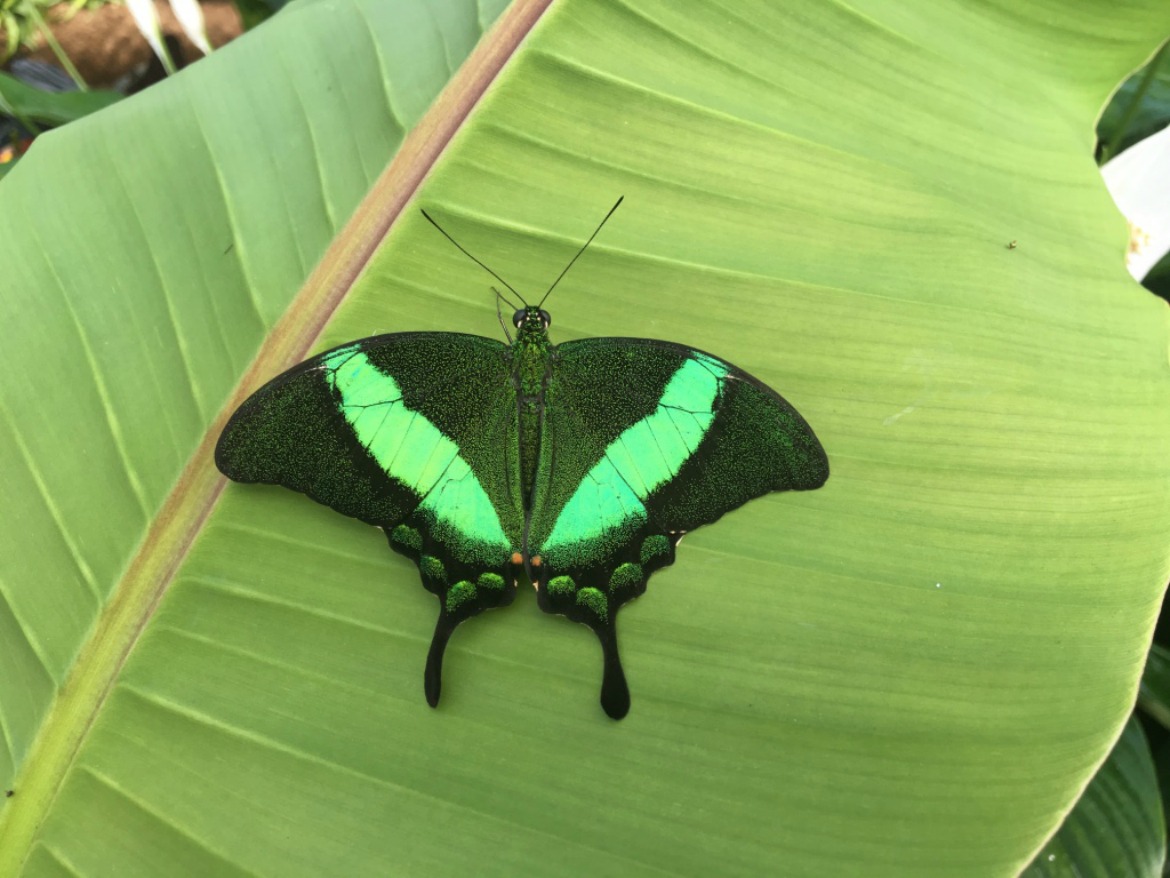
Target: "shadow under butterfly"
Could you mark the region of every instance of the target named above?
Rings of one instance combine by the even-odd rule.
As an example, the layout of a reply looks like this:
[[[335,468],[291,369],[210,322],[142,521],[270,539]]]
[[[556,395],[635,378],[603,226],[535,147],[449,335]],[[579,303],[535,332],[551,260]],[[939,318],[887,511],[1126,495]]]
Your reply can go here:
[[[615,623],[620,606],[644,593],[649,575],[672,562],[682,535],[769,491],[818,489],[829,478],[828,456],[799,413],[773,390],[723,359],[679,344],[640,338],[589,338],[552,345],[544,301],[620,205],[620,198],[537,304],[529,305],[506,281],[463,248],[423,211],[440,232],[522,301],[519,308],[494,289],[498,300],[513,308],[514,339],[499,314],[508,343],[464,333],[408,332],[363,338],[319,354],[273,379],[247,399],[231,417],[216,446],[215,464],[231,480],[280,484],[386,531],[391,548],[417,563],[424,587],[439,597],[439,614],[423,677],[429,705],[439,703],[443,651],[457,624],[484,611],[511,603],[523,574],[532,583],[541,609],[587,625],[598,635],[605,660],[600,702],[608,716],[619,720],[629,712],[630,696],[618,654]]]

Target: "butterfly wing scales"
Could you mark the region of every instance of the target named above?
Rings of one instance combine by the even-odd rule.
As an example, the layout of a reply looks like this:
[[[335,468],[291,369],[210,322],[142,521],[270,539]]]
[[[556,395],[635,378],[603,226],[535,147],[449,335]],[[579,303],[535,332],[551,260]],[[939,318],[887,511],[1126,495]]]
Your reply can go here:
[[[596,338],[565,343],[556,348],[546,395],[540,460],[527,547],[534,566],[541,608],[590,625],[600,637],[606,662],[601,702],[610,716],[623,716],[630,701],[617,654],[614,621],[619,606],[643,592],[650,573],[673,562],[675,545],[683,533],[713,521],[751,499],[772,491],[814,489],[828,478],[828,458],[811,429],[791,405],[765,385],[726,361],[679,345],[644,339]]]
[[[428,701],[437,703],[442,653],[450,633],[459,622],[488,608],[511,602],[517,572],[511,557],[522,546],[523,514],[518,473],[517,406],[507,346],[490,339],[454,333],[403,333],[360,340],[318,355],[274,379],[251,396],[230,419],[216,447],[216,465],[234,481],[275,483],[302,492],[342,513],[385,529],[392,548],[417,562],[424,586],[440,597],[440,616],[428,661],[426,683]]]

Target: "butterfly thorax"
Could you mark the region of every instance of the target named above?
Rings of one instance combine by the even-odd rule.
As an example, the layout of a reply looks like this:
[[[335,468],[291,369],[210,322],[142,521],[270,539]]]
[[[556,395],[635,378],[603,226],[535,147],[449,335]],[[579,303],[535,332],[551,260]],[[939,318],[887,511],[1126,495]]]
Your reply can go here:
[[[520,467],[525,510],[530,511],[539,455],[544,398],[549,375],[552,347],[547,334],[548,314],[535,307],[529,307],[516,313],[515,324],[518,331],[512,346],[512,366],[518,401]]]

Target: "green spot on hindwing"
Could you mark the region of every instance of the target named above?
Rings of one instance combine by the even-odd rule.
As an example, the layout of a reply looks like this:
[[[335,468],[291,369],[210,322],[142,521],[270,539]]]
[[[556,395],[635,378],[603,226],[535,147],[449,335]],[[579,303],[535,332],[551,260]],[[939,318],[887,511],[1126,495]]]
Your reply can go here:
[[[554,597],[572,597],[576,592],[576,586],[574,581],[570,576],[562,575],[553,578],[548,582],[547,589],[548,593]]]
[[[598,589],[591,587],[586,587],[578,591],[576,601],[578,605],[588,608],[599,620],[604,621],[608,620],[608,600],[605,594]]]
[[[648,565],[655,561],[667,557],[670,551],[670,541],[664,535],[651,535],[643,541],[640,552],[640,557],[642,565]]]
[[[644,575],[642,568],[638,565],[633,563],[623,563],[614,570],[610,578],[609,587],[611,593],[633,589],[643,581]]]
[[[422,547],[422,537],[418,530],[402,523],[396,527],[391,531],[390,538],[395,545],[401,546],[416,552],[420,552]]]
[[[447,579],[446,572],[443,564],[438,558],[428,555],[422,555],[417,563],[424,578],[430,582],[439,583],[446,583]]]
[[[505,580],[501,575],[490,572],[484,572],[478,578],[476,583],[477,587],[493,591],[502,591],[505,586]]]
[[[477,596],[477,589],[470,581],[462,580],[451,587],[447,594],[445,606],[448,612],[453,612],[466,603],[473,602]]]

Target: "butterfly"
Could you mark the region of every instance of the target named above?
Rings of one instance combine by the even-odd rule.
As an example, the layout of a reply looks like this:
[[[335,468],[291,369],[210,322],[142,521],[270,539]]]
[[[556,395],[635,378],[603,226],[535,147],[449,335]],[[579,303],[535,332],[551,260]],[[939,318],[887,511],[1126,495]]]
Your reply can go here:
[[[219,469],[235,482],[280,484],[384,531],[392,549],[416,563],[424,587],[439,599],[439,614],[424,672],[424,693],[432,708],[439,703],[443,652],[456,626],[483,611],[510,604],[523,578],[533,584],[540,609],[587,625],[598,635],[604,657],[601,706],[617,720],[629,711],[630,697],[616,642],[618,608],[644,593],[650,575],[673,562],[682,535],[769,491],[818,489],[829,478],[828,458],[817,436],[797,411],[769,387],[722,358],[680,344],[640,338],[589,338],[551,344],[547,297],[622,203],[620,198],[537,304],[531,306],[506,281],[455,241],[423,210],[424,215],[444,236],[521,300],[518,307],[496,289],[497,311],[508,342],[453,332],[406,332],[363,338],[326,351],[281,374],[251,395],[231,416],[218,441],[214,458]],[[514,339],[504,322],[501,301],[513,309]]]

